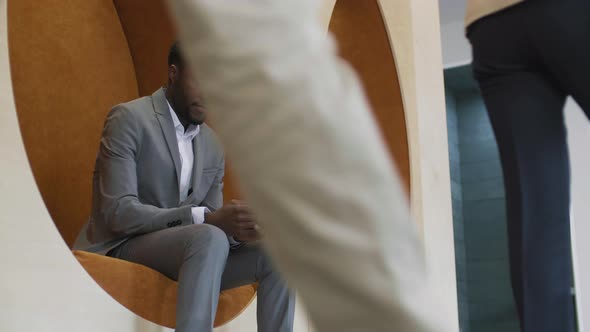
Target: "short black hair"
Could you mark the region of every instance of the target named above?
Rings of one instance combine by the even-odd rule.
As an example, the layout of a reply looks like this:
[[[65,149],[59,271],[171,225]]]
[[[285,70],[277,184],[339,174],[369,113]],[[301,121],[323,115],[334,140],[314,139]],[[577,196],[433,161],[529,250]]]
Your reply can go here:
[[[180,48],[179,42],[175,41],[171,46],[169,50],[168,59],[168,66],[175,65],[180,69],[182,69],[184,65],[184,60],[181,53]]]

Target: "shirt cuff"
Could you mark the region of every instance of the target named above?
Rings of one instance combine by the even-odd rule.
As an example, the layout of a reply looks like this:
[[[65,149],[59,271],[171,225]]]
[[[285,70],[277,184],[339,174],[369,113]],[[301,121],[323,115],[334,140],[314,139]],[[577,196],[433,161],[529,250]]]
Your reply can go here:
[[[228,238],[230,245],[230,250],[236,250],[242,247],[242,246],[246,244],[244,242],[240,242],[236,240],[233,236],[228,236]]]
[[[228,236],[229,242],[232,247],[236,246],[241,244],[242,243],[238,241],[232,236]]]
[[[209,213],[211,211],[206,207],[192,207],[191,210],[194,224],[203,224],[205,220],[205,213]]]

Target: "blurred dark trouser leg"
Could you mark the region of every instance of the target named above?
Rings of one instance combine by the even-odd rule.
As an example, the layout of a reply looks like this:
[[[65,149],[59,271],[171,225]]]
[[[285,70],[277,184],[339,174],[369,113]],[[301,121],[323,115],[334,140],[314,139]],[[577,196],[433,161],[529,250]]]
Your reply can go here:
[[[520,5],[481,20],[469,27],[469,38],[473,45],[474,72],[480,85],[500,150],[506,190],[512,285],[523,328],[525,332],[574,332],[573,302],[569,291],[572,280],[569,220],[570,192],[569,160],[563,114],[563,105],[567,94],[572,94],[588,114],[588,102],[590,44],[585,41],[590,33],[588,2],[580,0],[570,0],[554,2],[541,0]],[[584,54],[567,54],[576,51]],[[562,23],[552,22],[551,17]]]

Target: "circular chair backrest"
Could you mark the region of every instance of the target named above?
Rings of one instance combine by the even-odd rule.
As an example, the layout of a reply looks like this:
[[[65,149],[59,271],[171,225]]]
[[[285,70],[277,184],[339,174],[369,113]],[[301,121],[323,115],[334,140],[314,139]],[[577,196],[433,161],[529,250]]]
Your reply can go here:
[[[165,83],[167,78],[167,52],[175,37],[175,30],[167,13],[164,1],[122,0],[109,1],[99,0],[74,1],[70,0],[10,0],[8,4],[10,57],[15,98],[21,130],[33,172],[46,206],[66,243],[71,246],[89,215],[91,204],[92,174],[101,131],[106,115],[114,105],[151,94]],[[229,175],[224,192],[227,199],[236,198],[237,193]]]
[[[406,123],[406,117],[396,63],[388,33],[378,1],[374,0],[351,1],[339,0],[335,4],[330,23],[328,28],[337,40],[340,55],[352,65],[358,74],[361,80],[382,135],[406,189],[406,193],[410,195],[410,156]]]
[[[112,2],[101,0],[70,1],[40,0],[10,0],[8,4],[9,49],[15,101],[22,135],[35,179],[47,208],[66,243],[71,246],[89,215],[91,204],[91,182],[94,163],[104,119],[112,106],[122,102],[138,98],[138,86],[132,57],[115,7]]]
[[[168,16],[164,0],[9,0],[8,7],[9,51],[14,93],[20,127],[31,167],[41,194],[49,212],[65,242],[71,247],[90,214],[92,194],[92,173],[104,120],[112,106],[150,94],[167,82],[167,52],[175,37],[175,30]],[[221,294],[217,325],[223,324],[240,313],[255,295],[256,285],[251,285]],[[111,290],[103,281],[108,279],[100,265],[110,263],[83,253],[76,253],[85,267],[92,266],[88,271],[116,299],[118,294],[126,290]],[[172,326],[174,300],[165,309],[172,313],[164,319],[157,315],[143,314],[142,316],[162,325]],[[230,177],[226,177],[226,199],[236,198],[236,193]],[[127,306],[132,312],[141,313],[148,311]]]

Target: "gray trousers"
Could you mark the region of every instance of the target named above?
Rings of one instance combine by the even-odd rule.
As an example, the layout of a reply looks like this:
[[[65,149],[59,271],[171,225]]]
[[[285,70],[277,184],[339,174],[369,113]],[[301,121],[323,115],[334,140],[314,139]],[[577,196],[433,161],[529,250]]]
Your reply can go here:
[[[259,245],[249,244],[235,250],[231,250],[227,236],[223,231],[214,226],[204,224],[172,228],[132,238],[109,253],[110,256],[141,264],[156,270],[179,283],[176,316],[176,332],[199,332],[212,331],[220,290],[233,288],[259,281],[257,309],[258,332],[292,332],[293,324],[295,300]]]

